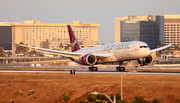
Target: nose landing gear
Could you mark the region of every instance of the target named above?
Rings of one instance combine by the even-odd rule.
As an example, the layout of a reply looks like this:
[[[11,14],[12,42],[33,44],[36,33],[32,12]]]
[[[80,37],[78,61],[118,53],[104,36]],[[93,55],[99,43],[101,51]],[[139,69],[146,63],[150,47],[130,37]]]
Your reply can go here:
[[[116,71],[125,71],[125,67],[121,67],[121,66],[123,63],[124,62],[119,62],[119,67],[116,67]]]

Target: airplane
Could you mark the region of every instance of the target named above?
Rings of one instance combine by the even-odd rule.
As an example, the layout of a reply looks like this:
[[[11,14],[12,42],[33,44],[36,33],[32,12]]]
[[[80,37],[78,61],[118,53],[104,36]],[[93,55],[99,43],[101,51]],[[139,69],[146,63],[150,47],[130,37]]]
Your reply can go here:
[[[169,47],[172,46],[173,43],[170,44],[162,47],[150,50],[149,46],[144,42],[140,41],[121,42],[117,43],[99,46],[92,47],[86,48],[80,48],[79,44],[70,25],[67,25],[68,29],[71,46],[72,52],[63,51],[47,49],[43,48],[35,47],[19,44],[9,42],[9,43],[25,47],[36,49],[38,50],[47,52],[51,54],[57,54],[63,56],[68,57],[73,61],[77,63],[82,65],[86,65],[90,66],[89,69],[91,71],[98,71],[98,67],[94,67],[94,65],[98,64],[114,62],[119,62],[119,66],[117,67],[116,68],[117,71],[125,71],[125,67],[121,67],[121,66],[125,60],[126,61],[137,60],[141,67],[142,66],[147,65],[152,63],[153,61],[151,54],[153,52],[159,51]]]

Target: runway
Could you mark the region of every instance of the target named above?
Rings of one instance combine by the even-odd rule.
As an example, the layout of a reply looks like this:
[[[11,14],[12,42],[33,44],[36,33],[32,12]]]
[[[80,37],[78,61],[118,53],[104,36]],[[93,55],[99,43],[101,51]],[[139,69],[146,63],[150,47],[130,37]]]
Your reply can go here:
[[[98,71],[89,71],[88,68],[90,66],[42,66],[38,67],[30,66],[0,66],[0,69],[1,67],[0,73],[57,73],[70,74],[70,70],[75,70],[75,74],[96,74],[101,75],[99,74],[108,75],[119,75],[123,74],[132,75],[175,75],[179,76],[180,74],[180,72],[160,72],[156,71],[156,73],[155,70],[157,70],[157,69],[161,71],[172,70],[178,70],[180,69],[179,66],[176,65],[172,66],[158,66],[160,65],[154,66],[149,66],[139,67],[129,66],[125,66],[127,71],[123,72],[116,71],[116,65],[97,65],[98,69]],[[29,68],[30,69],[25,69],[25,68]],[[135,70],[137,71],[132,71]],[[138,71],[139,70],[141,71]]]
[[[0,66],[0,68],[44,68],[51,69],[51,68],[58,69],[63,69],[61,68],[68,69],[77,69],[81,68],[88,69],[89,66]],[[163,70],[167,69],[180,70],[180,65],[172,65],[174,66],[170,65],[171,66],[167,65],[169,66],[165,65],[156,65],[154,66],[146,66],[142,67],[128,66],[124,66],[125,68],[130,69],[165,69]],[[99,68],[97,69],[106,69],[111,70],[109,69],[114,70],[115,70],[115,68],[119,65],[97,65],[95,66]]]
[[[102,70],[98,71],[90,71],[86,69],[84,70],[75,70],[75,74],[86,74],[95,75],[93,74],[100,75],[123,75],[121,74],[126,75],[162,75],[169,76],[167,75],[172,76],[180,76],[180,72],[153,72],[147,71],[143,72],[137,71],[130,72],[128,71],[124,72],[114,71],[106,71]],[[0,70],[0,73],[57,73],[66,74],[70,74],[70,70]]]

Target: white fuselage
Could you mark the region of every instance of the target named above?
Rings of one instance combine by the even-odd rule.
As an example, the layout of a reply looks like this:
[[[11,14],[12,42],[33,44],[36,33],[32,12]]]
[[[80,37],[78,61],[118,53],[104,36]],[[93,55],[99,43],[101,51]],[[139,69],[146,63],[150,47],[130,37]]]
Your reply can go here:
[[[96,54],[109,54],[109,57],[107,58],[98,58],[97,64],[98,63],[111,62],[126,61],[131,60],[135,60],[140,58],[144,58],[150,55],[150,50],[149,46],[145,43],[141,41],[134,41],[130,42],[125,42],[113,44],[106,45],[94,47],[79,49],[81,50],[79,50],[75,52],[80,53],[89,54],[87,53]]]

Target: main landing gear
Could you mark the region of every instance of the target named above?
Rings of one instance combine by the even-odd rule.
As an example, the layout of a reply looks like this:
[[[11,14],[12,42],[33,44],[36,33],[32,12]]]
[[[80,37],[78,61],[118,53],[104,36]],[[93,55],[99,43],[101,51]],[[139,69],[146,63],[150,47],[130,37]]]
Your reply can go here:
[[[116,70],[119,71],[125,71],[125,67],[121,67],[121,66],[123,62],[119,62],[119,67],[116,67]],[[92,67],[89,67],[89,70],[92,71],[98,71],[98,68],[93,66],[92,64]]]
[[[116,70],[119,71],[125,71],[125,67],[121,67],[121,66],[123,62],[119,62],[119,67],[116,67]]]
[[[98,71],[98,68],[93,66],[92,64],[92,67],[89,67],[89,70],[92,71]]]
[[[138,61],[138,62],[140,65],[140,67],[143,67],[144,65],[144,58],[140,58]]]

